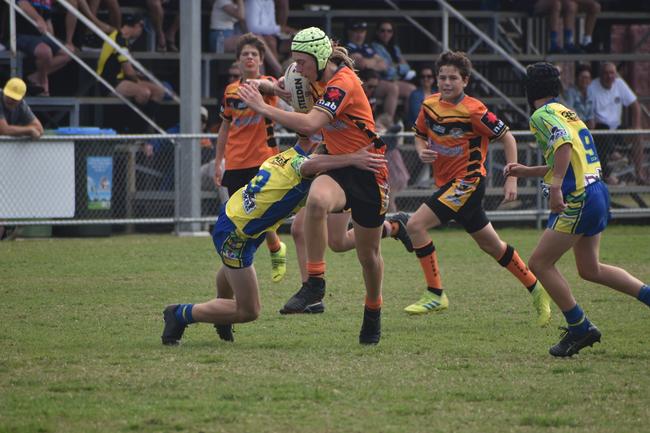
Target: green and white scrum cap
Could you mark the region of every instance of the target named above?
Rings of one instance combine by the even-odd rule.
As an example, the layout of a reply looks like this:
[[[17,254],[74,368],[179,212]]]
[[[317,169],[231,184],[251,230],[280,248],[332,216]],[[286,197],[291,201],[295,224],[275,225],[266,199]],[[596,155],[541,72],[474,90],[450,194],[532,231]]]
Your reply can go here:
[[[326,34],[320,29],[316,27],[309,27],[298,32],[294,37],[292,41],[291,48],[292,52],[299,52],[311,55],[315,59],[319,75],[322,73],[332,52],[332,48],[330,40]]]

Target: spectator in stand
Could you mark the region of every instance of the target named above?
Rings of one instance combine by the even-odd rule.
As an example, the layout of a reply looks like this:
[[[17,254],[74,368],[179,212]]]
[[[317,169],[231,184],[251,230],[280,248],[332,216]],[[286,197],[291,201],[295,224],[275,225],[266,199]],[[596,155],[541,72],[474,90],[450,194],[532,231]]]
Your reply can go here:
[[[137,104],[144,106],[151,101],[158,103],[162,101],[166,90],[152,82],[142,79],[125,56],[118,53],[112,46],[105,41],[98,62],[97,73],[113,85],[118,93],[135,100]],[[109,36],[115,43],[128,52],[131,43],[141,36],[144,26],[144,20],[139,15],[125,15],[122,20],[123,24],[119,31],[115,30]]]
[[[425,67],[420,70],[419,77],[419,86],[409,95],[408,102],[408,106],[407,123],[406,128],[408,129],[413,128],[423,101],[428,97],[437,91],[435,84],[435,77],[433,73],[433,69],[430,67]]]
[[[623,107],[629,107],[631,111],[631,123],[632,129],[641,129],[641,109],[636,96],[624,80],[618,76],[616,65],[610,62],[604,62],[600,68],[599,79],[592,81],[588,88],[588,95],[593,100],[595,129],[617,130],[623,127]],[[625,143],[620,135],[602,136],[597,135],[596,138],[598,154],[600,158],[604,178],[607,183],[615,185],[619,183],[619,179],[612,175],[608,163],[613,162],[612,157],[616,146],[625,147]],[[648,179],[643,167],[643,145],[635,139],[630,152],[635,169],[638,183],[647,184]]]
[[[245,0],[245,18],[248,31],[261,37],[265,43],[267,52],[265,58],[266,72],[270,75],[278,76],[282,74],[283,69],[281,65],[280,57],[278,49],[278,37],[286,35],[293,35],[298,31],[286,25],[286,20],[283,26],[278,23],[276,17],[276,7],[280,12],[280,16],[283,18],[288,15],[288,1],[268,0]]]
[[[68,0],[71,6],[75,7],[80,12],[102,31],[107,34],[120,27],[114,27],[98,19],[96,15],[96,10],[93,12],[89,4],[86,0]],[[76,15],[67,10],[65,18],[65,32],[66,36],[65,45],[73,51],[77,51],[73,41],[78,19]]]
[[[4,87],[0,92],[0,135],[17,136],[26,136],[36,140],[41,137],[43,133],[43,128],[40,122],[33,113],[24,99],[27,89],[25,82],[19,78],[15,77],[8,80]],[[9,231],[5,227],[0,225],[0,241],[10,235]]]
[[[180,22],[178,10],[179,6],[179,0],[147,0],[147,5],[154,30],[156,34],[156,51],[163,52],[178,52],[178,48],[176,44],[176,36],[179,28]],[[169,12],[174,9],[174,17],[170,26],[164,32],[163,28],[165,12]]]
[[[568,88],[564,93],[563,97],[567,107],[572,108],[581,120],[591,128],[594,126],[594,112],[593,101],[588,92],[588,88],[592,80],[591,69],[588,64],[581,64],[576,69],[576,83]]]
[[[8,80],[3,88],[0,92],[0,135],[17,136],[28,136],[34,139],[40,138],[43,133],[43,128],[41,122],[33,113],[24,99],[27,91],[26,83],[20,78],[15,77]]]
[[[210,24],[209,45],[210,52],[218,53],[233,52],[235,49],[238,37],[246,31],[244,0],[215,0],[212,7]]]
[[[523,0],[515,0],[515,6],[520,9],[526,10],[530,15],[548,15],[550,34],[550,42],[549,53],[579,53],[584,51],[593,52],[597,51],[596,46],[591,42],[597,16],[600,13],[601,7],[597,0],[539,0],[535,1]],[[579,47],[574,44],[574,40],[576,17],[577,12],[582,12],[586,13],[586,17],[585,32]],[[563,45],[560,44],[561,24],[564,24],[563,41]]]
[[[567,8],[570,16],[565,18],[565,29],[565,47],[568,41],[572,41],[571,37],[575,32],[576,13],[586,13],[584,33],[580,42],[580,50],[590,53],[594,53],[598,52],[597,46],[593,42],[592,38],[597,18],[601,11],[601,6],[599,2],[595,0],[568,0],[570,3]],[[566,33],[571,32],[572,34]]]
[[[17,4],[30,18],[36,22],[36,29],[32,24],[21,17],[17,19],[17,24],[16,38],[17,48],[28,56],[34,58],[36,70],[26,77],[29,94],[39,96],[50,96],[49,75],[57,71],[67,64],[72,59],[43,33],[47,32],[54,36],[54,30],[51,18],[52,10],[52,0],[19,0]]]
[[[122,14],[118,0],[79,0],[82,7],[83,7],[83,3],[87,3],[88,12],[81,11],[89,18],[92,17],[97,17],[100,3],[103,3],[104,7],[108,10],[109,17],[108,24],[109,24],[108,28],[99,26],[104,33],[109,34],[114,30],[121,27]],[[89,29],[86,29],[82,40],[81,47],[82,51],[100,51],[104,41]]]
[[[375,38],[371,45],[378,55],[382,57],[388,66],[386,70],[381,73],[381,78],[387,80],[395,82],[398,88],[398,95],[406,101],[409,96],[416,88],[410,81],[416,76],[416,72],[411,68],[404,58],[400,48],[397,44],[394,27],[391,21],[387,20],[380,20],[376,27]]]
[[[114,29],[119,29],[121,25],[122,14],[118,0],[87,0],[88,5],[91,12],[93,16],[97,16],[98,11],[101,2],[108,11],[109,23]]]
[[[367,69],[372,69],[378,72],[380,75],[388,69],[388,65],[385,59],[380,56],[372,47],[365,42],[367,31],[367,23],[364,21],[353,21],[348,23],[347,32],[348,40],[345,45],[349,55],[355,61],[355,67],[360,70]],[[375,93],[377,100],[382,106],[384,112],[387,113],[391,122],[395,122],[395,115],[398,103],[399,89],[396,83],[392,81],[381,79]]]

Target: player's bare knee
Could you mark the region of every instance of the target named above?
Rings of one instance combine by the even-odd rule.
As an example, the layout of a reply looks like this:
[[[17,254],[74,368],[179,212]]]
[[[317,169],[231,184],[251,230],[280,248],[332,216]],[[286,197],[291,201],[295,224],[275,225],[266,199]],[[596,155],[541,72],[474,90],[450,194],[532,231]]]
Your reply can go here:
[[[260,306],[252,307],[243,308],[238,311],[241,324],[242,323],[251,322],[256,320],[259,316],[260,312]]]
[[[544,265],[543,261],[538,258],[538,257],[534,255],[530,257],[528,264],[529,269],[535,274],[538,275],[544,271]]]
[[[381,254],[379,248],[373,249],[358,252],[358,258],[359,262],[364,269],[373,269],[378,267],[382,264],[382,259]]]
[[[292,223],[290,231],[294,242],[304,242],[304,228],[303,224],[296,224],[294,219],[294,222]]]
[[[596,267],[586,266],[578,267],[577,269],[580,277],[584,280],[592,282],[598,282],[600,279],[600,271],[599,266]]]
[[[418,220],[416,218],[412,218],[410,219],[409,219],[406,226],[407,232],[411,238],[412,237],[422,234],[423,232],[426,233],[426,226]]]
[[[320,217],[325,218],[328,212],[328,206],[324,197],[317,193],[313,197],[310,193],[306,205],[306,211],[312,218],[317,216]]]
[[[344,252],[350,249],[348,247],[347,249],[343,239],[339,239],[330,237],[328,239],[328,245],[330,249],[334,252]]]

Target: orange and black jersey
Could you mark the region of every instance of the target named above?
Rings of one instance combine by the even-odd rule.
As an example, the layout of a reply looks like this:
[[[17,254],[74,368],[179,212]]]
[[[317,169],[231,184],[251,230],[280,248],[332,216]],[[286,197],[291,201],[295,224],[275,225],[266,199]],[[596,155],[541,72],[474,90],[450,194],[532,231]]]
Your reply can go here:
[[[225,149],[225,170],[231,170],[258,167],[267,159],[279,152],[274,134],[274,122],[251,110],[240,97],[238,90],[243,81],[239,80],[230,84],[226,88],[220,110],[220,115],[224,120],[229,122],[228,137]],[[278,96],[263,95],[263,99],[266,103],[273,106],[278,106]],[[275,78],[268,76],[261,76],[260,79],[265,79],[275,82]]]
[[[486,175],[486,170],[484,164],[487,154],[487,145],[490,140],[499,139],[508,131],[508,127],[494,114],[488,110],[482,102],[466,95],[456,104],[442,101],[438,92],[425,99],[420,110],[414,129],[417,136],[426,141],[429,148],[439,153],[437,159],[432,163],[436,185],[441,186],[455,179],[471,178]]]
[[[327,83],[318,83],[318,87],[312,86],[312,90],[320,91],[319,98],[315,102],[314,108],[324,112],[331,118],[330,122],[323,127],[322,131],[326,149],[331,155],[352,153],[375,142],[375,152],[384,154],[385,146],[375,132],[375,124],[371,107],[362,87],[361,82],[353,70],[346,66],[341,66]],[[381,178],[387,178],[387,169],[383,169],[377,176]]]

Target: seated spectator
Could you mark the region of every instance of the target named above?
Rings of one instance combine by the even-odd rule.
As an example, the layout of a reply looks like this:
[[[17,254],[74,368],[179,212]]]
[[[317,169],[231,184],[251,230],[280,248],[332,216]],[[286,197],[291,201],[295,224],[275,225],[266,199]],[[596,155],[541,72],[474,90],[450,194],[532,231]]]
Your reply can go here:
[[[97,68],[97,73],[114,86],[117,92],[127,97],[132,98],[140,105],[147,105],[150,101],[161,102],[165,94],[165,90],[154,83],[141,78],[127,58],[118,53],[112,46],[105,42],[100,55]],[[142,18],[136,15],[124,15],[121,29],[113,32],[108,36],[118,45],[128,52],[131,43],[141,36],[144,26],[144,22]]]
[[[40,122],[33,113],[24,99],[27,89],[25,82],[19,78],[15,77],[8,80],[4,87],[0,92],[0,135],[17,136],[26,136],[36,140],[41,137],[43,133],[43,128]],[[10,236],[10,229],[0,225],[0,241]]]
[[[588,88],[588,95],[593,100],[595,129],[617,130],[623,126],[623,107],[631,108],[632,129],[641,129],[641,110],[637,97],[624,80],[618,76],[615,63],[605,62],[600,66],[599,80],[593,80]],[[618,184],[619,180],[611,172],[612,155],[617,146],[622,148],[626,147],[625,140],[620,135],[602,136],[595,136],[598,155],[599,155],[605,181],[610,184]],[[643,167],[644,160],[643,147],[636,136],[632,145],[630,154],[634,165],[638,183],[647,184],[648,178]]]
[[[294,35],[298,31],[286,25],[282,26],[276,21],[276,0],[245,0],[245,20],[248,31],[260,37],[264,40],[266,47],[266,55],[265,59],[266,73],[277,77],[281,75],[283,71],[278,48],[278,38],[283,35]],[[278,4],[282,9],[280,15],[285,16],[288,12],[288,1],[279,1]]]
[[[416,76],[416,72],[411,68],[402,55],[401,49],[396,42],[396,37],[394,27],[391,21],[387,20],[381,20],[376,27],[375,38],[371,45],[378,55],[382,57],[388,66],[387,69],[380,74],[382,79],[393,81],[397,84],[399,97],[406,100],[411,93],[415,90],[415,86],[410,82]]]
[[[179,4],[179,0],[147,0],[147,5],[152,23],[156,36],[156,51],[163,52],[169,51],[174,52],[178,52],[178,48],[176,44],[176,35],[179,28],[180,22],[178,10]],[[166,11],[168,13],[173,10],[174,12],[174,17],[170,26],[164,32],[163,25]]]
[[[242,75],[241,71],[239,67],[239,63],[236,61],[229,66],[227,79],[228,83],[229,84],[235,81],[237,81],[241,79]]]
[[[597,0],[538,0],[533,2],[526,0],[516,0],[515,3],[521,9],[526,10],[532,15],[548,15],[550,34],[550,42],[549,53],[579,53],[584,51],[593,52],[598,51],[592,41],[592,37],[597,16],[602,8]],[[586,13],[585,32],[579,48],[574,42],[576,18],[577,11]],[[560,34],[562,22],[564,24],[563,41],[563,45],[560,44]]]
[[[584,33],[579,44],[579,51],[590,53],[595,53],[599,51],[597,47],[593,42],[593,34],[597,18],[601,11],[601,4],[596,0],[563,0],[571,3],[567,6],[568,16],[564,16],[565,22],[565,27],[564,40],[565,46],[573,44],[573,36],[575,33],[576,13],[585,13],[586,17],[585,22]]]
[[[371,46],[365,43],[367,31],[367,23],[364,21],[353,21],[348,23],[347,30],[347,35],[348,39],[345,45],[349,55],[355,61],[355,65],[359,70],[368,69],[372,69],[376,71],[380,74],[387,71],[389,65]],[[391,122],[395,122],[395,116],[398,103],[399,90],[395,82],[381,79],[376,90],[375,95],[378,101],[382,106],[384,112],[388,115]]]
[[[430,67],[423,67],[419,73],[419,86],[409,95],[408,102],[407,124],[406,127],[409,131],[414,125],[420,110],[423,101],[429,96],[436,92],[437,90],[435,86],[435,77],[433,73],[433,69]]]
[[[87,1],[85,0],[68,0],[70,4],[80,12],[102,31],[107,34],[120,27],[113,28],[108,24],[98,19],[95,12],[92,11]],[[78,51],[73,42],[78,19],[74,13],[67,11],[65,18],[65,30],[66,38],[65,43],[66,47],[74,52]]]
[[[49,75],[59,70],[72,59],[43,33],[47,32],[54,36],[54,30],[51,18],[52,8],[52,0],[19,0],[17,4],[30,18],[36,22],[36,28],[18,14],[17,20],[16,41],[18,50],[22,51],[26,56],[34,58],[36,70],[27,77],[28,92],[32,95],[41,96],[49,96],[50,92],[49,83]]]
[[[108,23],[115,29],[119,29],[121,26],[121,19],[122,15],[119,4],[118,0],[87,0],[88,5],[93,16],[97,16],[98,11],[100,3],[107,9],[109,18]]]
[[[585,64],[581,64],[576,69],[576,83],[568,88],[564,93],[564,101],[567,107],[572,108],[583,122],[593,128],[594,114],[593,102],[588,92],[588,88],[592,80],[591,69],[589,65]]]
[[[215,53],[234,52],[238,37],[246,31],[244,0],[215,0],[212,7],[210,24],[209,47],[210,51]]]
[[[118,0],[78,0],[83,3],[87,3],[89,13],[83,12],[87,17],[91,16],[96,18],[99,8],[100,3],[103,3],[104,7],[108,10],[109,18],[109,24],[108,28],[99,26],[104,33],[109,34],[114,30],[120,28],[122,16]],[[89,29],[85,30],[81,43],[81,47],[82,51],[100,51],[103,44],[103,40]]]
[[[43,133],[43,126],[39,120],[33,113],[24,99],[27,89],[26,83],[20,78],[15,77],[8,80],[2,90],[0,90],[0,135],[17,136],[27,136],[36,139],[40,138]]]

